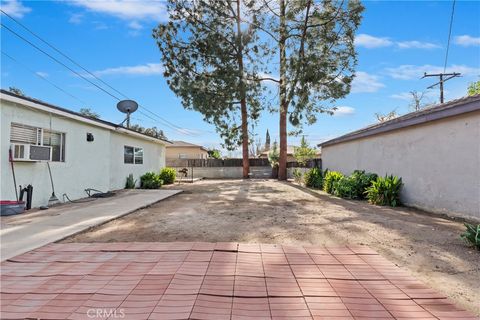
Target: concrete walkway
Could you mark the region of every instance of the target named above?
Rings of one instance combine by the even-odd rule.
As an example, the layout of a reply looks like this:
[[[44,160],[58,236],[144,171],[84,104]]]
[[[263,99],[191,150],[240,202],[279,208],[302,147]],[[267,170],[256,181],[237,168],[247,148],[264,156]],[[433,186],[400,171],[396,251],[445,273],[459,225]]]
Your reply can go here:
[[[35,211],[15,216],[1,217],[0,245],[1,251],[1,261],[5,260],[52,242],[60,240],[89,228],[123,216],[139,209],[153,204],[181,192],[181,190],[121,190],[114,197],[99,199],[89,202],[64,204],[44,211]]]

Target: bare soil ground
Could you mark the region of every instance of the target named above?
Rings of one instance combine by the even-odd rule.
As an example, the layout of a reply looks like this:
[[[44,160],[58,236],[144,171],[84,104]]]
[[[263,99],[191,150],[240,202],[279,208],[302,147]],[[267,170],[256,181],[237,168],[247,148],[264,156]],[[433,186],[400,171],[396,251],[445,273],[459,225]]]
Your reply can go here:
[[[183,189],[183,193],[152,206],[64,240],[66,242],[162,241],[207,241],[211,242],[226,241],[292,244],[361,244],[368,245],[399,266],[408,269],[415,277],[448,296],[465,308],[480,316],[480,252],[466,246],[459,236],[464,230],[463,224],[408,208],[391,208],[372,206],[365,202],[343,200],[318,191],[311,191],[289,183],[282,183],[271,180],[207,180],[189,184],[170,186],[175,189]]]

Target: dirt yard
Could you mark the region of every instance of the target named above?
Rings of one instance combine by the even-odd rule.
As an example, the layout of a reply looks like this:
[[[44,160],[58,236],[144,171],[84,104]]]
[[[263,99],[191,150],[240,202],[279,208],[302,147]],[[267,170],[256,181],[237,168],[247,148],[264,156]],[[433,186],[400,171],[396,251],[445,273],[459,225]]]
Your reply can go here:
[[[399,266],[407,269],[416,277],[437,290],[449,296],[461,306],[480,315],[480,253],[466,246],[459,236],[464,229],[462,223],[448,220],[423,213],[414,209],[376,207],[360,201],[349,201],[333,197],[321,192],[313,192],[289,183],[282,183],[274,181],[207,180],[190,184],[176,185],[169,188],[182,189],[183,193],[152,206],[70,238],[63,242],[163,241],[226,241],[291,244],[366,244]]]

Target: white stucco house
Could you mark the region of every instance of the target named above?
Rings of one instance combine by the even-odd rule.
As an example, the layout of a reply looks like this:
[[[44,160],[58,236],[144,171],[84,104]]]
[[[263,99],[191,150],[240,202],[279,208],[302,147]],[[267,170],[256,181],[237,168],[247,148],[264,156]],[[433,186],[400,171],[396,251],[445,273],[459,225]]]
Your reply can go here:
[[[142,134],[110,122],[86,117],[78,113],[34,99],[17,95],[1,89],[0,96],[0,109],[1,113],[0,128],[1,139],[0,144],[1,183],[0,200],[16,200],[11,166],[9,159],[9,151],[12,147],[17,186],[33,185],[32,207],[38,207],[47,204],[52,192],[47,164],[49,162],[54,183],[56,196],[61,200],[64,193],[71,199],[78,199],[86,196],[85,189],[90,188],[106,191],[122,189],[125,185],[127,175],[133,174],[138,183],[141,175],[149,171],[158,171],[165,166],[165,146],[171,142]]]

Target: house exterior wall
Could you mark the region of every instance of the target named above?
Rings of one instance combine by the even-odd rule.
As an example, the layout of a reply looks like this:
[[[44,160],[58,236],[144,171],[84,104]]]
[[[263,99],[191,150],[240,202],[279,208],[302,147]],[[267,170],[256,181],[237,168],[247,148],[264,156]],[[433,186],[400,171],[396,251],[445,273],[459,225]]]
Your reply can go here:
[[[140,186],[140,181],[139,177],[148,171],[153,171],[158,173],[161,168],[165,167],[165,150],[166,148],[156,143],[141,139],[136,138],[113,132],[110,134],[110,168],[111,172],[110,177],[110,185],[117,189],[124,188],[127,176],[132,173],[137,181],[137,186]],[[124,164],[124,146],[140,147],[144,149],[143,165],[135,164]]]
[[[188,159],[207,159],[208,157],[208,152],[204,150],[199,147],[167,147],[166,150],[166,158],[169,159],[179,159],[181,154],[186,155]]]
[[[340,171],[349,175],[354,169],[360,169],[378,173],[379,175],[392,174],[402,177],[404,184],[401,199],[404,204],[435,212],[480,219],[480,112],[477,111],[447,118],[363,138],[339,143],[322,147],[322,156],[323,168]]]
[[[0,131],[1,135],[0,148],[1,179],[0,190],[0,200],[15,200],[15,193],[12,174],[8,156],[10,145],[10,130],[12,122],[53,130],[65,133],[65,162],[50,162],[56,196],[61,200],[65,192],[72,200],[87,196],[83,189],[92,188],[104,191],[124,188],[126,176],[132,172],[137,180],[140,175],[148,171],[158,171],[164,164],[165,147],[158,143],[130,135],[118,133],[111,129],[95,126],[62,116],[37,110],[9,102],[2,99],[0,105],[1,112]],[[14,165],[18,191],[18,185],[25,186],[32,183],[34,189],[33,193],[32,206],[37,207],[47,204],[52,191],[46,162],[27,162],[15,161]],[[123,149],[125,144],[144,148],[144,165],[123,164]],[[94,134],[94,142],[87,142],[86,137],[87,132]]]

